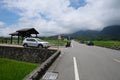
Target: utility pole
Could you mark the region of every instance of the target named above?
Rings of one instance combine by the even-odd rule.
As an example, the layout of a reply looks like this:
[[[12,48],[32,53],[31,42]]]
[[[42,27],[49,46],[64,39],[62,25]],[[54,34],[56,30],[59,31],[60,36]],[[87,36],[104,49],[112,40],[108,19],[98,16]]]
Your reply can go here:
[[[60,33],[58,36],[58,51],[60,46],[61,35]]]

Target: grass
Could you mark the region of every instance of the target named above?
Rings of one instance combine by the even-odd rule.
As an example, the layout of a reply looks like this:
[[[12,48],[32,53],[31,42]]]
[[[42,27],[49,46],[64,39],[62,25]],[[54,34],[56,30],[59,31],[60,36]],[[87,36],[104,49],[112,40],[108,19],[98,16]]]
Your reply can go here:
[[[119,41],[111,40],[92,40],[94,41],[94,45],[103,47],[107,47],[118,46],[116,47],[120,46],[120,41],[118,40]],[[78,42],[80,42],[80,40],[78,39],[75,40]],[[84,42],[86,43],[88,41],[85,40]]]
[[[120,46],[120,41],[94,41],[94,44],[97,46],[109,47],[114,46]]]
[[[57,46],[59,42],[60,47],[61,46],[64,46],[67,42],[68,41],[64,40],[63,39],[58,41],[58,39],[52,39],[44,38],[43,40],[48,42]]]
[[[40,40],[41,39],[55,45],[56,46],[58,46],[58,39],[45,38],[41,38],[40,36]],[[7,38],[3,39],[5,38],[0,38],[0,43],[5,43],[6,44],[7,43],[11,43],[11,42],[10,38],[5,39]],[[62,46],[63,46],[68,42],[66,41],[62,39],[63,40],[59,40],[59,45]],[[13,44],[17,44],[18,39],[17,38],[13,38]],[[19,42],[22,43],[22,42],[21,38]],[[3,41],[4,42],[2,42],[2,41]]]
[[[64,46],[67,42],[68,41],[60,40],[59,41],[54,39],[55,40],[47,40],[48,42],[53,44],[58,45],[59,42],[60,46]]]
[[[11,39],[9,38],[0,38],[0,43],[9,44],[11,43]],[[13,38],[12,40],[13,44],[17,44],[18,43],[18,39],[17,38]],[[22,39],[21,40],[20,38],[19,43],[22,43]]]
[[[0,80],[21,80],[34,69],[39,66],[39,64],[35,64],[26,62],[22,62],[9,59],[1,58],[0,59]]]

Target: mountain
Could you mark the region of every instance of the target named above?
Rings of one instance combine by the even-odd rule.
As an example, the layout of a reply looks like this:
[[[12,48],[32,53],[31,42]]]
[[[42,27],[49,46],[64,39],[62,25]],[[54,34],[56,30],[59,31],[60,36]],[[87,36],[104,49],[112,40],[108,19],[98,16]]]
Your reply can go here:
[[[105,39],[109,39],[120,40],[120,25],[111,25],[113,26],[108,26],[104,28],[104,29],[100,31],[92,30],[81,30],[71,34],[62,34],[62,37],[68,38],[66,37],[79,38],[94,38]],[[57,35],[56,36],[52,36],[49,38],[56,38],[59,36]]]
[[[105,38],[116,39],[120,39],[120,25],[114,25],[112,26],[105,27],[102,31],[101,30],[100,37]]]
[[[69,34],[69,36],[74,37],[97,37],[99,35],[100,31],[88,30],[82,31],[84,30],[81,30],[72,34]]]
[[[108,26],[104,28],[104,29],[100,31],[90,30],[83,30],[85,31],[81,30],[71,34],[68,34],[68,36],[70,36],[74,38],[84,37],[82,38],[86,37],[99,38],[97,37],[101,38],[105,39],[103,38],[110,39],[119,39],[120,41],[120,25],[111,25],[113,26]]]

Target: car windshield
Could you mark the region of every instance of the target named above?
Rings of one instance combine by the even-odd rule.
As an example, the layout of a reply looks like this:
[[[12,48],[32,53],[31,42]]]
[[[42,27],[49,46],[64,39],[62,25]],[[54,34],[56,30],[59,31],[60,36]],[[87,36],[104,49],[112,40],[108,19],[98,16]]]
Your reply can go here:
[[[39,42],[43,42],[43,40],[39,39],[38,37],[37,39]]]

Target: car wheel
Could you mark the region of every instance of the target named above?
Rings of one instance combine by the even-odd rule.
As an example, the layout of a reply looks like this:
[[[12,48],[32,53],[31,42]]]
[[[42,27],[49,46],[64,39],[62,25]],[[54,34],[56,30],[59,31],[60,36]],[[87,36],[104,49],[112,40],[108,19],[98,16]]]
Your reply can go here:
[[[22,45],[25,47],[28,47],[28,45],[26,44]]]
[[[41,49],[44,47],[41,45],[39,45],[38,48]]]

